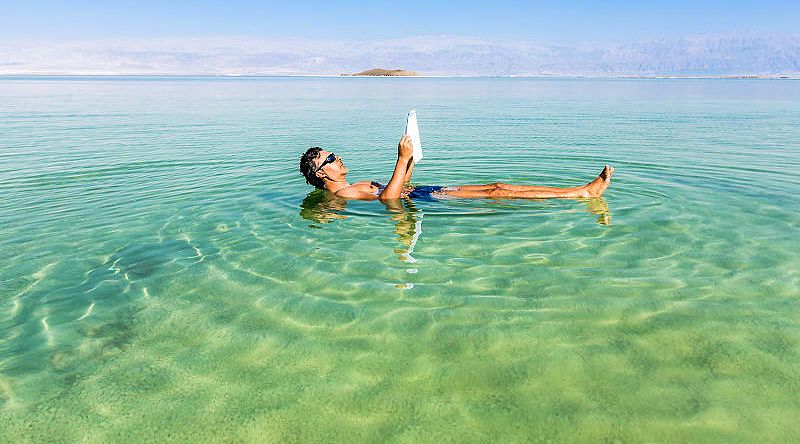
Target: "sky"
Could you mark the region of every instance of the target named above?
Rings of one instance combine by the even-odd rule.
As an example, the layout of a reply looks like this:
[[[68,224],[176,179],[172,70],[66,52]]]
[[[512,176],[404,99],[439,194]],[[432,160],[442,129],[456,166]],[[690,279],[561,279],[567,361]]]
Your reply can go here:
[[[27,39],[54,41],[121,38],[194,37],[236,36],[267,39],[336,40],[381,40],[423,35],[453,35],[490,39],[559,42],[644,40],[703,34],[764,33],[790,35],[800,35],[800,1],[678,0],[658,2],[644,1],[496,1],[490,2],[464,1],[347,1],[215,1],[86,1],[0,0],[0,41]]]

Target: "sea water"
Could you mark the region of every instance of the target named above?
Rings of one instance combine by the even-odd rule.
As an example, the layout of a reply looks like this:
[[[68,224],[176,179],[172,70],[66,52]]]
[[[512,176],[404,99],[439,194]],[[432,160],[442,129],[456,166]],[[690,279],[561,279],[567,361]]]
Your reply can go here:
[[[266,442],[442,442],[797,442],[800,434],[800,81],[787,80],[316,78],[7,78],[0,79],[0,442]],[[408,109],[417,109],[426,157],[413,173],[418,185],[506,183],[572,187],[592,180],[607,163],[616,168],[610,189],[599,199],[346,202],[313,192],[298,173],[298,159],[308,146],[321,146],[341,156],[350,170],[348,180],[389,180]]]

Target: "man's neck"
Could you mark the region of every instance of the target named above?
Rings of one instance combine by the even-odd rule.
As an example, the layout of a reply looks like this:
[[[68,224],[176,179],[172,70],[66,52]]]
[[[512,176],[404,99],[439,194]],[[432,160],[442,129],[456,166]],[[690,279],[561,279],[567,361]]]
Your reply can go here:
[[[325,182],[325,189],[334,193],[335,193],[341,189],[351,185],[344,179],[343,179],[339,181],[327,180]]]

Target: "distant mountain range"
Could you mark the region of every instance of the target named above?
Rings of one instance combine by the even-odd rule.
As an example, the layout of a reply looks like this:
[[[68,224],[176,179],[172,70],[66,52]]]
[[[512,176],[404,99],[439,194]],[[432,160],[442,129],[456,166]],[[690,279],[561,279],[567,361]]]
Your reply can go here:
[[[240,38],[178,38],[105,40],[73,42],[0,41],[0,74],[171,75],[337,75],[378,67],[400,67],[426,75],[463,76],[800,76],[800,36],[740,35],[717,36],[703,35],[640,42],[561,44],[521,41],[502,41],[446,36],[425,36],[402,39],[363,42],[345,41],[316,42],[292,40],[281,41]]]

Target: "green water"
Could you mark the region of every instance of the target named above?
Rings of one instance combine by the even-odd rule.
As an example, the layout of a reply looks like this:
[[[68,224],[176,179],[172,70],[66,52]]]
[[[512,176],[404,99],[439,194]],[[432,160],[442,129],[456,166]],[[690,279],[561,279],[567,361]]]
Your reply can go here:
[[[376,442],[795,442],[800,440],[800,176],[800,81],[746,80],[388,79],[0,78],[0,442]],[[495,182],[571,186],[590,181],[607,162],[617,171],[603,200],[461,200],[400,202],[393,205],[331,200],[311,191],[297,171],[298,157],[308,145],[323,145],[345,158],[352,180],[388,180],[407,110],[417,108],[426,158],[415,170],[414,183],[436,185]]]

